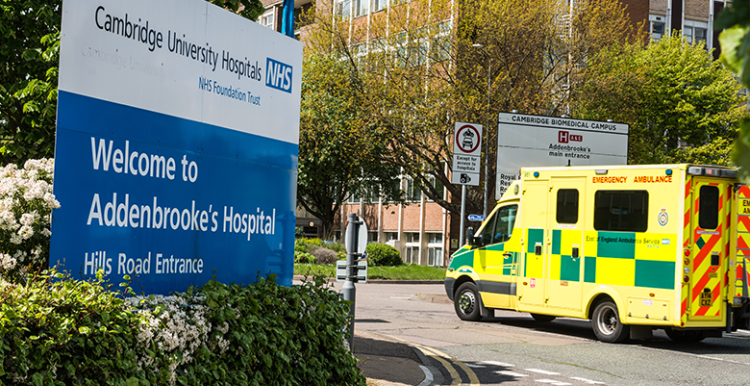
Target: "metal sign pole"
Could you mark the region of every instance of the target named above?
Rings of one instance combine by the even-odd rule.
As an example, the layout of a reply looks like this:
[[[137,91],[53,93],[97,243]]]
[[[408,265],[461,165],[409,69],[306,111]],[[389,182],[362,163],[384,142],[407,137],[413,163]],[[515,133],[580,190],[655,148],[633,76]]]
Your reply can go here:
[[[348,218],[349,224],[353,225],[352,232],[347,232],[347,261],[346,278],[342,288],[342,295],[345,300],[352,302],[349,314],[351,318],[349,329],[351,335],[348,341],[350,351],[353,353],[354,327],[354,323],[356,296],[356,289],[354,283],[357,279],[357,259],[359,227],[362,222],[355,213],[349,213]]]
[[[466,189],[466,185],[462,185],[461,194],[461,200],[460,223],[460,229],[459,236],[460,234],[459,244],[459,248],[466,244],[465,243],[464,231],[465,225],[465,207]]]

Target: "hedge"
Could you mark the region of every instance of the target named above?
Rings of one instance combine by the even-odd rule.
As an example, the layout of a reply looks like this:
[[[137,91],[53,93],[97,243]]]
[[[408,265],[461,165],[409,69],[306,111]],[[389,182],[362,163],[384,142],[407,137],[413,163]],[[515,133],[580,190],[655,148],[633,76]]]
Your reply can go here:
[[[79,281],[55,272],[30,278],[23,286],[0,281],[0,385],[121,385],[125,386],[188,385],[365,385],[365,379],[356,365],[356,360],[344,346],[349,306],[320,279],[297,286],[287,287],[276,284],[273,275],[246,286],[223,284],[212,280],[203,286],[173,296],[125,297],[129,288],[117,293],[102,280]]]

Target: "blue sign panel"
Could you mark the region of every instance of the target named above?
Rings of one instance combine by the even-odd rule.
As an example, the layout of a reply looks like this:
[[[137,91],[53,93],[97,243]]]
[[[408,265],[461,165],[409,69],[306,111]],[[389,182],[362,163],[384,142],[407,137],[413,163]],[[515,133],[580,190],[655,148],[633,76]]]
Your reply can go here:
[[[485,216],[481,215],[472,214],[468,216],[469,221],[483,221]]]
[[[293,77],[293,66],[274,60],[274,71],[260,65],[269,54],[301,67],[301,49],[299,43],[199,0],[152,3],[148,1],[91,3],[71,0],[64,3],[54,189],[61,206],[53,215],[50,265],[63,264],[65,270],[91,278],[100,269],[115,285],[128,275],[136,292],[166,294],[204,283],[215,276],[221,282],[251,283],[260,275],[275,273],[282,284],[292,285],[299,116],[299,79]],[[108,20],[139,21],[155,35],[152,46],[105,29]],[[259,33],[258,46],[246,43],[215,47],[224,29],[235,30],[239,27]],[[262,45],[277,39],[286,52]],[[273,73],[278,75],[272,83],[262,78]],[[189,45],[181,55],[177,47]],[[190,48],[190,38],[200,49]],[[159,33],[166,40],[160,46]],[[249,54],[264,55],[256,60]]]

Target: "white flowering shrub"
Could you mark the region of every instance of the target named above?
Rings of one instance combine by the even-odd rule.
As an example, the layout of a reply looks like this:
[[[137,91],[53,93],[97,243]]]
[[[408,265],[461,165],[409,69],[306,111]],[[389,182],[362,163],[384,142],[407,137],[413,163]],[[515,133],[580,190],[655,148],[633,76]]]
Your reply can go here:
[[[209,308],[203,304],[205,298],[193,295],[191,291],[171,296],[153,295],[146,297],[133,297],[126,299],[130,306],[141,312],[144,319],[138,339],[139,347],[138,368],[153,373],[165,373],[169,385],[176,385],[178,368],[194,361],[197,350],[203,348],[220,355],[226,353],[230,343],[223,337],[229,330],[226,322],[214,329],[208,317]]]
[[[23,280],[28,272],[34,272],[48,264],[51,215],[52,210],[61,206],[52,193],[54,159],[27,160],[21,170],[13,163],[0,168],[0,276],[12,281]]]

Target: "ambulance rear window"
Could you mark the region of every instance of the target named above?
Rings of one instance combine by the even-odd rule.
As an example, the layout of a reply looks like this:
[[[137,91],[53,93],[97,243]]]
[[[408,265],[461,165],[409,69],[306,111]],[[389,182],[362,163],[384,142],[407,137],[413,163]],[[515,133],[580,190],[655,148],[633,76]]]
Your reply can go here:
[[[577,189],[560,189],[557,193],[557,202],[556,219],[558,224],[576,224],[578,221],[579,194]]]
[[[594,228],[598,231],[612,231],[645,232],[648,226],[648,204],[649,198],[648,191],[597,191],[595,195]]]
[[[699,206],[699,227],[702,229],[715,229],[718,227],[719,211],[719,190],[717,186],[704,185],[700,187]]]

